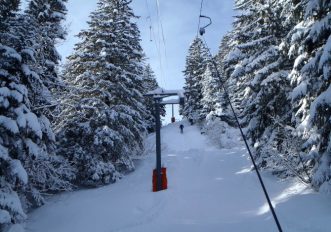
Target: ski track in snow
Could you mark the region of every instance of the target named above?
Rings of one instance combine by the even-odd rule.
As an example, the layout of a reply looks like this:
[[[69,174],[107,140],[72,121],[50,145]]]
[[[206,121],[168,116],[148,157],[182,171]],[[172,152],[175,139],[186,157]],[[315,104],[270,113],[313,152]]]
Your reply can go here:
[[[136,162],[136,171],[126,176],[117,183],[95,189],[83,190],[58,195],[51,198],[46,205],[30,213],[26,228],[27,232],[146,232],[152,231],[161,232],[177,231],[182,232],[202,232],[225,231],[229,232],[244,231],[264,232],[277,230],[256,175],[251,169],[251,164],[244,146],[238,141],[238,146],[231,149],[220,149],[209,143],[206,136],[200,134],[198,128],[185,123],[184,134],[179,133],[179,122],[165,127],[161,131],[162,147],[162,162],[167,169],[168,189],[157,193],[152,193],[152,170],[155,165],[155,155],[153,150],[145,159]],[[315,231],[328,231],[331,226],[331,197],[315,193],[302,184],[294,180],[280,181],[264,172],[263,177],[284,231]],[[154,143],[152,134],[147,141]]]

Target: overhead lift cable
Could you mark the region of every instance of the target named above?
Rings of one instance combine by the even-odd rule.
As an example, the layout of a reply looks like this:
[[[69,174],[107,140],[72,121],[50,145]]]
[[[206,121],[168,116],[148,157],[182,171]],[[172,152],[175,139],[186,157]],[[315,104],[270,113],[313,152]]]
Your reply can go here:
[[[167,68],[167,57],[166,42],[163,27],[162,18],[160,9],[160,5],[159,0],[156,0],[156,5],[158,21],[158,36],[161,36],[159,35],[161,32],[161,35],[163,46],[164,51],[165,65]],[[161,39],[159,39],[159,45],[161,49]],[[166,72],[164,72],[164,75],[166,75]]]
[[[250,148],[247,141],[245,134],[244,134],[240,123],[237,115],[235,111],[229,95],[224,83],[223,83],[217,64],[205,39],[203,36],[204,33],[200,33],[200,34],[211,57],[211,61],[214,66],[216,73],[220,83],[220,85],[223,90],[225,94],[225,97],[230,106],[232,112],[235,118],[236,123],[239,129],[249,155],[252,162],[262,188],[270,209],[279,232],[283,232],[279,221],[273,206],[266,188],[260,173],[254,159]],[[207,16],[202,16],[200,12],[199,19],[200,21],[201,17],[205,17]],[[204,29],[211,24],[207,24],[209,25],[203,27],[202,29]]]
[[[145,0],[145,2],[148,14],[148,18],[150,23],[150,27],[149,25],[151,36],[150,34],[150,39],[152,43],[153,41],[157,52],[157,55],[159,63],[161,75],[161,80],[164,87],[165,85],[165,80],[164,75],[165,77],[162,58],[161,47],[161,40],[159,34],[155,32],[155,31],[153,27],[153,21],[148,0]],[[158,12],[158,9],[157,10]]]
[[[165,58],[167,55],[166,46],[166,42],[164,34],[162,19],[162,17],[160,9],[160,5],[159,0],[156,0],[157,6],[157,13],[159,20],[160,27],[161,29],[161,33],[163,45],[164,46]]]

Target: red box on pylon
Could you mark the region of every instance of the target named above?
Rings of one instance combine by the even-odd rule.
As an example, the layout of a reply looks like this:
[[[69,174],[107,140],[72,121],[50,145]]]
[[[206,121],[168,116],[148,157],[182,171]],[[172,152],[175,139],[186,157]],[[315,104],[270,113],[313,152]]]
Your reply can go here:
[[[163,167],[161,169],[161,190],[163,190],[167,189],[167,182],[166,169],[167,168]],[[153,171],[153,181],[152,179],[153,185],[153,192],[157,192],[157,171],[155,168]]]

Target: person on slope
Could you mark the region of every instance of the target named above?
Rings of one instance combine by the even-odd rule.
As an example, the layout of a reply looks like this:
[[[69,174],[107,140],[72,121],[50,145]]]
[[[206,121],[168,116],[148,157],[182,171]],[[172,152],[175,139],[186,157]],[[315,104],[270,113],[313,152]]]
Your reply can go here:
[[[184,125],[182,124],[180,124],[179,129],[180,127],[180,132],[183,133]]]

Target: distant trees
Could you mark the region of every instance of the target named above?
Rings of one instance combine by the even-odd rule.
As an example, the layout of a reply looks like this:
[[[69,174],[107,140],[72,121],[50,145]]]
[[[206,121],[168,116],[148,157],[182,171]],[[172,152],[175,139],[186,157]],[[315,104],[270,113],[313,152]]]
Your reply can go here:
[[[202,88],[203,76],[204,75],[210,58],[208,52],[208,51],[203,42],[200,38],[196,37],[190,46],[186,60],[186,64],[184,72],[185,79],[185,83],[184,88],[185,92],[186,102],[182,110],[183,116],[194,121],[194,122],[198,122],[204,119],[203,112],[202,98],[203,98],[202,92]]]
[[[143,74],[143,94],[145,94],[158,88],[159,88],[155,75],[150,65],[148,63],[145,67]],[[145,104],[148,112],[146,120],[147,124],[147,128],[148,132],[154,132],[155,130],[155,105],[154,100],[150,97],[145,97]],[[165,116],[165,107],[161,105],[160,114],[160,115]]]

